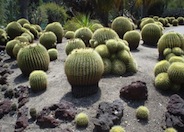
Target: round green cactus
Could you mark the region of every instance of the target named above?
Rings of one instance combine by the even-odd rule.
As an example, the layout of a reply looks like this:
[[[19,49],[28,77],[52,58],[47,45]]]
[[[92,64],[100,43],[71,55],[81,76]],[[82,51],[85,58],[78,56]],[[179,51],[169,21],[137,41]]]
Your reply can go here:
[[[102,74],[106,75],[110,74],[112,69],[112,63],[110,59],[106,58],[102,58],[104,65],[104,73]]]
[[[171,48],[171,49],[175,47],[180,47],[183,51],[184,49],[184,36],[181,35],[181,34],[174,32],[168,32],[161,36],[157,44],[159,55],[162,60],[163,56],[163,53],[166,48]]]
[[[5,31],[6,29],[6,32],[10,38],[10,39],[14,39],[15,37],[19,36],[23,33],[22,28],[22,27],[18,22],[12,21],[14,22],[11,22],[7,25]]]
[[[33,24],[35,25],[31,25],[39,32],[42,32],[42,29],[40,25],[36,24]]]
[[[30,108],[30,109],[29,113],[32,119],[36,119],[37,115],[37,112],[35,108]]]
[[[90,43],[91,47],[95,47],[101,44],[105,44],[106,41],[110,39],[117,39],[115,40],[119,39],[119,37],[117,33],[113,30],[109,28],[104,28],[106,27],[98,29],[93,33],[92,38],[90,41]]]
[[[50,61],[56,60],[58,57],[58,50],[54,48],[52,48],[48,50],[49,58],[50,56]]]
[[[95,52],[96,50],[102,58],[106,58],[110,56],[110,54],[109,50],[107,46],[103,44],[104,45],[99,45],[95,48]]]
[[[161,17],[157,20],[160,22],[165,26],[166,25],[167,25],[166,19]]]
[[[168,54],[165,58],[168,62],[170,58],[176,56],[174,53],[169,53],[171,54]]]
[[[22,36],[18,36],[13,39],[18,40],[21,42],[29,42],[28,38],[24,36],[20,35]]]
[[[68,56],[70,54],[72,50],[81,48],[85,48],[86,46],[84,42],[80,39],[78,38],[74,38],[76,39],[70,39],[67,43],[65,47],[65,52]]]
[[[134,30],[132,31],[127,31],[124,35],[123,39],[127,41],[129,44],[130,50],[134,50],[138,48],[141,37],[139,32]]]
[[[154,73],[155,77],[159,74],[165,72],[167,72],[168,68],[169,68],[170,64],[167,60],[163,60],[159,61],[155,66],[154,69]]]
[[[126,65],[124,64],[125,63],[117,59],[114,59],[112,62],[112,73],[115,75],[122,75],[126,73]]]
[[[76,49],[71,52],[67,58],[65,62],[64,69],[65,67],[65,73],[67,77],[68,81],[72,87],[72,93],[74,96],[75,97],[82,97],[87,96],[93,94],[97,92],[99,88],[98,85],[99,80],[101,79],[102,75],[104,72],[104,65],[101,57],[95,50],[91,48],[86,48],[88,49]]]
[[[139,119],[146,119],[147,120],[149,116],[149,109],[145,106],[139,106],[136,110],[136,117]]]
[[[31,23],[26,19],[24,18],[20,18],[20,19],[16,21],[22,26],[26,23],[29,24]]]
[[[180,25],[184,25],[184,17],[178,17],[177,19],[178,21],[179,26]]]
[[[181,89],[181,85],[179,84],[174,84],[172,83],[170,87],[171,90],[175,92],[177,92]]]
[[[40,70],[35,70],[31,72],[29,76],[29,81],[30,87],[33,92],[38,92],[46,90],[48,82],[47,81],[47,75],[44,71]]]
[[[171,53],[172,53],[172,52],[171,48],[165,48],[163,52],[164,57],[165,57]]]
[[[14,46],[18,43],[20,43],[20,41],[16,40],[11,40],[7,42],[5,49],[7,54],[12,58],[16,57],[13,55],[13,50]]]
[[[171,64],[175,62],[180,62],[184,63],[184,58],[180,56],[174,56],[169,59],[169,63],[171,63]]]
[[[75,122],[77,126],[83,127],[87,126],[89,122],[89,118],[87,114],[82,112],[78,114],[75,116]]]
[[[65,34],[65,38],[68,39],[73,39],[75,35],[75,32],[73,31],[67,31]]]
[[[146,25],[142,28],[141,32],[142,38],[142,39],[144,42],[144,44],[151,46],[156,46],[158,41],[162,35],[162,32],[158,25],[154,24],[156,23],[151,23]]]
[[[25,32],[22,34],[20,35],[26,37],[29,42],[32,43],[34,38],[32,38],[30,34]]]
[[[125,130],[122,126],[116,125],[117,126],[113,126],[110,130],[110,132],[125,132]]]
[[[57,39],[57,43],[61,43],[64,35],[64,31],[62,25],[58,22],[54,22],[49,24],[48,24],[45,29],[45,31],[51,31],[56,35]]]
[[[176,132],[178,131],[174,128],[171,127],[166,129],[165,128],[164,132]]]
[[[97,29],[102,28],[103,28],[103,25],[99,24],[100,23],[96,23],[94,24],[93,24],[91,28],[92,32],[95,32]]]
[[[146,25],[150,23],[154,23],[155,22],[153,18],[143,18],[141,21],[140,25],[140,29],[141,29]]]
[[[118,44],[117,40],[113,39],[108,39],[110,40],[107,40],[105,44],[106,44],[107,47],[111,54],[116,52],[118,47],[118,46],[117,42]]]
[[[75,35],[74,36],[75,38],[79,38],[83,40],[83,42],[87,45],[85,46],[89,47],[89,41],[92,37],[93,34],[91,30],[87,27],[83,27],[81,28],[80,28],[75,31]]]
[[[120,40],[117,41],[117,51],[125,50],[127,46],[126,43],[128,41],[124,41],[120,39]]]
[[[132,25],[128,18],[120,16],[120,17],[115,18],[112,23],[111,26],[112,29],[116,31],[119,36],[119,37],[123,39],[124,34],[128,31],[132,30]]]
[[[29,43],[24,42],[20,42],[16,44],[13,48],[13,54],[16,59],[17,57],[17,55],[20,49],[28,45]]]
[[[175,47],[173,48],[172,49],[172,53],[173,53],[178,56],[183,55],[184,55],[184,51],[179,47]]]
[[[40,70],[47,71],[48,69],[50,60],[49,55],[45,47],[38,43],[35,43],[24,47],[23,49],[22,47],[18,53],[17,58],[18,65],[20,69],[21,70],[23,75],[28,76],[29,76],[30,73],[35,70]]]
[[[118,59],[122,61],[123,61],[126,65],[132,57],[131,56],[129,52],[125,50],[122,50],[118,52],[117,55]]]
[[[168,69],[168,72],[167,70],[170,79],[171,81],[177,84],[182,84],[184,79],[184,63],[180,62],[176,62],[172,63]]]
[[[39,36],[39,34],[35,27],[33,25],[26,23],[22,26],[27,29],[34,35],[34,39],[37,39]]]
[[[156,88],[162,90],[166,90],[170,89],[171,83],[170,79],[169,78],[168,73],[163,72],[163,73],[158,74],[155,79],[155,82],[154,83]]]
[[[172,22],[173,26],[178,26],[178,20],[176,19],[175,18]]]
[[[41,35],[39,39],[39,41],[46,49],[55,48],[56,46],[57,37],[56,36],[53,32],[49,31],[50,32],[46,32]]]
[[[132,57],[126,65],[126,71],[127,73],[131,73],[132,74],[137,73],[138,69],[138,68],[137,64],[133,58]]]

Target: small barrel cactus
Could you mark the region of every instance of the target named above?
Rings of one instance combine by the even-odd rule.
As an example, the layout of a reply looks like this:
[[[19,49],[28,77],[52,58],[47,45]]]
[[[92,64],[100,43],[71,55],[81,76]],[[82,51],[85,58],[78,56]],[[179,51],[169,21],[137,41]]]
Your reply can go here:
[[[184,17],[178,17],[177,19],[178,21],[179,26],[180,25],[184,25]]]
[[[176,132],[178,131],[174,128],[171,127],[166,129],[165,128],[164,132]]]
[[[123,39],[124,34],[128,31],[132,30],[132,25],[129,19],[125,17],[120,16],[120,17],[115,18],[112,23],[111,26],[112,29],[116,31],[119,36],[119,37]]]
[[[163,72],[163,73],[158,74],[155,79],[155,83],[154,83],[156,88],[160,90],[166,90],[170,89],[171,86],[171,82],[169,78],[168,73]]]
[[[143,40],[145,45],[154,46],[156,46],[158,41],[162,35],[162,32],[158,25],[154,24],[156,23],[151,23],[146,25],[142,28],[141,33],[142,37],[142,41]]]
[[[112,61],[112,73],[115,75],[122,75],[126,73],[126,65],[124,64],[125,63],[117,59],[116,59]]]
[[[21,42],[29,42],[29,39],[27,37],[20,35],[22,36],[18,36],[13,39],[15,40],[19,40]]]
[[[136,117],[139,119],[146,119],[147,120],[149,116],[149,109],[147,107],[143,106],[139,106],[136,110]]]
[[[103,75],[107,75],[111,73],[112,68],[112,64],[110,59],[106,58],[102,58],[104,65],[104,71]]]
[[[45,31],[51,31],[56,35],[57,39],[57,43],[61,43],[64,35],[64,31],[62,25],[58,22],[54,22],[49,24],[48,24],[45,29]]]
[[[127,41],[129,44],[130,50],[134,50],[138,48],[141,37],[140,33],[138,31],[132,30],[134,31],[127,31],[124,35],[123,39]]]
[[[163,60],[159,61],[155,66],[154,69],[154,75],[156,76],[160,73],[167,72],[168,68],[169,68],[170,64],[167,60]]]
[[[169,59],[169,63],[171,64],[175,62],[180,62],[184,63],[184,58],[180,56],[174,56]]]
[[[67,77],[68,81],[72,87],[72,93],[74,97],[82,97],[87,96],[93,94],[97,92],[99,88],[98,85],[98,83],[101,78],[104,71],[104,65],[101,57],[95,50],[91,48],[86,48],[88,49],[76,49],[72,51],[70,55],[66,58],[64,69],[65,67],[65,73]]]
[[[122,126],[116,125],[118,126],[113,126],[110,130],[110,132],[125,132],[125,130]]]
[[[38,92],[46,90],[48,82],[47,81],[47,75],[44,71],[40,70],[34,70],[34,72],[33,70],[29,76],[29,83],[32,91],[34,92]]]
[[[103,28],[103,25],[99,24],[100,23],[96,23],[94,24],[93,24],[91,28],[92,32],[95,32],[97,29],[102,28]]]
[[[141,21],[139,28],[141,29],[146,25],[150,23],[154,23],[155,22],[153,18],[143,18]]]
[[[37,115],[37,112],[35,108],[30,108],[30,109],[29,113],[32,119],[36,119]]]
[[[126,72],[129,72],[127,73],[133,74],[137,72],[138,71],[138,67],[136,62],[132,57],[126,65]]]
[[[178,56],[183,55],[184,55],[184,51],[179,47],[175,47],[173,48],[172,49],[172,53],[173,53]]]
[[[178,26],[178,20],[176,19],[172,21],[173,26]]]
[[[52,48],[48,50],[49,58],[50,56],[50,61],[56,60],[58,57],[58,53],[57,49],[53,48]]]
[[[20,42],[16,44],[13,49],[13,54],[16,59],[17,57],[17,55],[20,49],[30,44],[25,42],[24,42]]]
[[[35,70],[40,70],[47,71],[48,69],[50,60],[49,55],[45,47],[38,43],[33,43],[35,44],[31,44],[23,48],[22,47],[18,53],[17,58],[18,65],[21,70],[23,75],[29,76],[30,73]]]
[[[13,51],[14,46],[18,43],[20,43],[20,41],[18,40],[10,40],[12,41],[8,41],[5,48],[7,54],[12,58],[14,58]]]
[[[40,44],[42,44],[46,49],[55,48],[56,46],[57,41],[56,43],[57,39],[56,35],[52,32],[50,31],[49,31],[50,32],[46,32],[41,35],[39,39]]]
[[[89,47],[89,41],[92,37],[93,33],[92,32],[89,28],[85,27],[82,27],[80,28],[75,31],[75,35],[74,36],[75,38],[79,38],[82,39],[86,46],[87,47]]]
[[[122,50],[118,52],[117,55],[118,59],[122,61],[123,61],[126,65],[132,57],[131,56],[129,52],[125,50]]]
[[[86,46],[84,42],[80,39],[78,38],[74,38],[76,39],[70,39],[67,43],[65,47],[65,52],[68,56],[70,54],[72,50],[81,48],[85,48]]]
[[[75,32],[73,31],[67,31],[65,34],[65,38],[68,39],[73,39],[75,34]]]
[[[76,125],[82,127],[86,127],[87,126],[89,122],[89,118],[87,114],[82,112],[78,114],[75,116],[75,121]]]
[[[109,50],[106,45],[102,44],[104,45],[99,45],[95,48],[95,52],[96,50],[102,58],[108,58],[110,55]]]
[[[114,39],[110,39],[105,42],[107,43],[105,43],[107,47],[111,54],[116,52],[118,47],[118,41]]]
[[[20,19],[16,21],[22,26],[27,23],[27,24],[31,24],[30,23],[27,19],[23,18],[20,18]]]

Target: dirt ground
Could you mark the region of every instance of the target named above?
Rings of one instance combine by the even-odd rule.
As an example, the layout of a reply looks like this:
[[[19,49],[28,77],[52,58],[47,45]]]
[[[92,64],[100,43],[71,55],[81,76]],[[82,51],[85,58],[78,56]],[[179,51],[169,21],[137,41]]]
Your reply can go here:
[[[72,97],[71,92],[71,88],[67,80],[66,76],[64,72],[64,62],[66,58],[66,55],[64,51],[64,48],[67,41],[65,38],[63,42],[64,43],[56,45],[59,52],[59,56],[57,60],[50,62],[49,69],[47,72],[48,78],[48,89],[44,93],[37,95],[33,93],[26,104],[30,108],[34,106],[38,112],[45,106],[50,106],[51,104],[58,103],[62,98],[75,104],[79,111],[83,111],[87,113],[90,118],[90,122],[87,128],[82,130],[75,127],[75,122],[64,123],[64,121],[59,127],[51,129],[41,129],[34,123],[30,123],[25,132],[58,132],[64,128],[71,128],[75,132],[92,132],[94,128],[93,121],[93,117],[95,117],[98,106],[100,102],[106,101],[111,102],[117,99],[122,100],[124,104],[124,114],[121,125],[125,128],[126,132],[163,132],[162,126],[163,124],[164,115],[169,98],[172,93],[163,94],[156,90],[153,84],[154,80],[153,68],[158,61],[158,52],[156,48],[148,47],[144,46],[141,41],[138,50],[131,52],[136,61],[138,65],[138,72],[132,76],[124,77],[111,76],[107,77],[103,77],[99,82],[100,90],[97,94],[87,97],[78,99]],[[119,96],[119,92],[122,87],[129,85],[132,81],[136,81],[138,80],[146,82],[148,90],[148,98],[145,102],[141,102],[123,101]],[[10,63],[11,69],[15,72],[8,76],[9,87],[14,88],[20,85],[28,85],[28,79],[22,76],[21,72],[19,68],[17,68],[16,61],[9,59],[9,56],[4,58],[5,63]],[[13,132],[16,119],[16,115],[12,116],[6,115],[0,120],[0,127],[3,132]],[[140,122],[136,119],[135,114],[135,110],[139,105],[143,105],[147,106],[150,111],[150,114],[148,122]],[[174,31],[184,34],[184,27],[180,26],[167,28],[163,32]],[[3,96],[1,94],[0,100],[3,100]]]

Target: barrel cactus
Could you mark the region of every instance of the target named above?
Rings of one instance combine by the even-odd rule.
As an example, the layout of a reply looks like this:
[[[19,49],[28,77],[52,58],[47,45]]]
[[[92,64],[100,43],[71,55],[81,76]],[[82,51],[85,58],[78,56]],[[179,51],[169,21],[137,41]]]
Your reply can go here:
[[[74,36],[75,38],[79,38],[83,40],[83,41],[86,45],[86,47],[89,47],[89,41],[92,37],[93,34],[91,30],[87,27],[82,27],[80,28],[75,31],[75,35]]]
[[[104,65],[104,71],[103,75],[107,75],[111,73],[112,67],[112,63],[110,59],[106,58],[102,58]]]
[[[89,122],[89,118],[87,114],[83,112],[80,113],[75,116],[75,122],[77,126],[83,127],[87,126]]]
[[[180,25],[184,25],[184,17],[178,17],[177,19],[178,21],[179,26]]]
[[[22,28],[22,27],[18,22],[12,21],[14,22],[11,22],[7,25],[5,30],[6,30],[7,33],[10,38],[10,39],[14,39],[15,37],[19,36],[23,33]]]
[[[14,58],[13,51],[14,46],[18,43],[20,43],[20,41],[18,40],[12,40],[8,42],[7,43],[5,49],[7,54],[12,58]]]
[[[18,36],[13,39],[18,40],[21,42],[29,42],[28,38],[25,36],[24,36],[20,35],[22,36]]]
[[[46,90],[47,86],[47,82],[48,84],[47,79],[47,75],[44,71],[40,70],[35,70],[31,72],[29,76],[29,81],[30,87],[33,92],[39,92],[45,90]]]
[[[113,126],[110,130],[110,132],[125,132],[125,130],[122,126],[116,125],[118,126]]]
[[[5,30],[0,28],[0,49],[3,48],[4,49],[6,45],[6,43],[7,43],[9,38]]]
[[[73,50],[69,56],[67,58],[64,65],[65,73],[67,77],[68,81],[72,87],[72,93],[74,97],[82,97],[86,96],[91,95],[97,92],[99,88],[98,85],[98,83],[101,78],[104,71],[104,65],[102,59],[98,53],[93,49],[92,48],[89,48],[85,49],[77,49]]]
[[[128,31],[132,30],[132,25],[130,21],[129,22],[128,18],[120,16],[120,17],[115,18],[112,23],[111,26],[112,29],[116,31],[119,36],[119,37],[123,39],[124,34]]]
[[[104,45],[98,45],[95,49],[99,54],[102,58],[107,58],[111,55],[110,54],[109,50],[106,45],[102,44]]]
[[[13,48],[13,54],[16,59],[17,57],[17,55],[20,49],[28,45],[29,45],[29,43],[23,42],[18,42],[20,43],[16,43],[16,44]]]
[[[65,47],[65,52],[68,56],[70,54],[72,50],[81,48],[85,48],[86,46],[84,42],[80,39],[78,38],[74,38],[76,39],[70,39],[67,43]]]
[[[56,36],[53,32],[49,31],[50,32],[46,32],[41,35],[39,39],[40,44],[42,44],[46,49],[55,48],[56,46],[57,41],[57,37]]]
[[[90,43],[91,47],[95,47],[101,44],[105,44],[106,41],[110,39],[117,39],[115,40],[119,39],[119,37],[117,33],[113,30],[109,28],[104,28],[106,27],[98,29],[93,33],[92,40],[91,38]]]
[[[162,32],[158,25],[154,24],[155,23],[151,23],[146,25],[142,28],[141,33],[142,37],[142,41],[143,40],[145,45],[154,46],[156,46],[158,41],[162,35]]]
[[[150,23],[154,23],[155,22],[153,18],[143,18],[141,21],[139,28],[141,29],[146,25]]]
[[[51,31],[56,35],[57,39],[57,43],[61,43],[64,35],[64,31],[62,25],[58,22],[54,22],[49,24],[48,24],[45,29],[45,31]]]
[[[178,20],[176,19],[172,21],[172,25],[174,26],[178,26]]]
[[[164,132],[176,132],[178,131],[174,128],[170,127],[166,129],[165,128]]]
[[[94,23],[96,24],[93,24],[91,28],[92,32],[95,32],[97,29],[102,28],[103,28],[103,25],[98,23]]]
[[[20,18],[20,19],[16,21],[22,26],[26,23],[30,24],[30,23],[27,19],[23,18]]]
[[[75,34],[75,32],[73,31],[67,31],[65,34],[65,38],[68,39],[73,39]]]
[[[183,62],[184,64],[184,58],[180,56],[174,56],[169,59],[169,63],[171,63],[171,64],[175,62]]]
[[[27,29],[33,34],[35,39],[37,39],[39,36],[39,34],[35,27],[31,24],[26,23],[22,26]]]
[[[117,59],[116,59],[112,61],[112,73],[115,75],[122,75],[126,73],[126,65],[124,64],[125,63]]]
[[[50,56],[50,61],[56,60],[58,57],[58,50],[54,48],[52,48],[48,50],[49,58]]]
[[[139,32],[134,30],[132,31],[127,31],[124,35],[123,39],[127,41],[129,44],[130,50],[134,50],[138,48],[141,37]]]
[[[170,63],[166,60],[162,60],[160,61],[155,65],[154,70],[154,75],[156,76],[161,73],[165,72],[166,73],[170,65]]]
[[[149,116],[149,109],[145,106],[139,106],[136,110],[136,117],[139,119],[146,119],[147,120]]]
[[[28,76],[29,76],[30,73],[35,70],[40,70],[47,71],[48,69],[50,60],[49,55],[45,47],[38,43],[33,43],[35,44],[31,44],[23,48],[22,47],[18,53],[17,58],[18,65],[20,69],[21,70],[23,75]]]
[[[183,51],[184,49],[184,35],[183,37],[180,33],[172,32],[168,32],[161,36],[157,44],[159,54],[159,58],[161,59],[165,58],[164,57],[163,53],[166,48],[171,48],[171,49],[175,47],[180,47]]]
[[[118,47],[118,41],[114,39],[110,39],[105,42],[107,43],[105,43],[111,54],[116,52]]]
[[[171,82],[169,78],[168,73],[164,72],[162,73],[160,73],[156,76],[155,81],[154,83],[156,88],[160,90],[169,90],[171,86],[172,83]]]

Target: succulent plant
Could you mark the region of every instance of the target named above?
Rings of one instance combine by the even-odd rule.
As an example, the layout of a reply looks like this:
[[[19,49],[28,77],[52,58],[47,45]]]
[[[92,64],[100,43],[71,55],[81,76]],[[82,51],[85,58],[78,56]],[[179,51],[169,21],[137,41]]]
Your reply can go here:
[[[37,112],[35,108],[30,108],[29,113],[32,119],[36,119],[37,115]]]
[[[73,39],[75,35],[75,32],[73,31],[67,31],[65,34],[65,38],[69,39]]]
[[[23,33],[22,28],[22,27],[18,22],[12,21],[14,22],[11,22],[7,25],[5,31],[6,29],[6,32],[10,38],[10,39],[14,39],[15,37],[19,36]]]
[[[107,58],[111,55],[110,54],[108,47],[104,44],[103,45],[99,45],[95,48],[95,52],[96,50],[102,58]]]
[[[18,108],[16,103],[13,103],[11,106],[11,110],[14,111],[18,110],[16,109]]]
[[[117,126],[113,126],[110,130],[110,132],[125,132],[125,130],[122,126],[116,125]]]
[[[178,20],[176,19],[175,18],[172,22],[173,27],[174,26],[178,26]]]
[[[169,53],[171,54],[168,54],[165,58],[168,62],[170,58],[176,56],[174,53]]]
[[[153,18],[143,18],[141,21],[140,25],[140,29],[142,29],[146,24],[153,23],[155,22]]]
[[[179,26],[180,25],[184,25],[184,17],[178,17],[177,19],[178,21]]]
[[[139,106],[136,110],[136,117],[139,119],[146,119],[147,120],[149,116],[149,109],[145,106]]]
[[[155,77],[159,74],[165,72],[166,73],[170,65],[170,63],[166,60],[162,60],[160,61],[155,65],[154,69],[154,73]]]
[[[184,55],[184,51],[179,47],[175,47],[173,48],[172,49],[172,53],[173,53],[178,56],[183,55]]]
[[[126,73],[126,65],[124,64],[125,63],[117,59],[114,59],[112,62],[112,73],[115,75],[122,75]]]
[[[42,32],[42,29],[40,25],[36,24],[33,24],[35,25],[31,25],[39,32]]]
[[[173,82],[177,84],[182,84],[184,79],[184,63],[180,62],[176,62],[172,63],[168,69],[167,73],[168,72],[169,79]]]
[[[9,38],[5,30],[0,28],[0,46],[1,46],[5,47],[7,42],[8,42]]]
[[[112,67],[112,63],[110,59],[106,58],[102,58],[104,66],[104,71],[103,75],[107,75],[111,73]]]
[[[118,59],[122,61],[123,61],[126,65],[132,57],[131,56],[129,52],[125,50],[122,50],[118,52],[117,55]]]
[[[56,35],[53,33],[53,32],[49,31],[44,33],[40,36],[39,40],[40,44],[42,44],[46,49],[55,48],[56,47],[57,39]]]
[[[105,44],[106,41],[110,39],[117,39],[115,40],[119,39],[119,38],[118,34],[112,29],[108,28],[103,27],[105,28],[102,28],[98,29],[93,33],[92,38],[90,41],[90,43],[91,47],[95,47],[101,44]]]
[[[111,54],[116,52],[118,47],[118,46],[117,42],[118,44],[117,40],[113,39],[108,39],[110,40],[107,40],[105,44],[106,44],[107,47]]]
[[[164,57],[165,57],[171,53],[172,53],[172,52],[171,48],[165,48],[163,52]]]
[[[171,64],[175,62],[180,62],[184,63],[184,58],[180,56],[174,56],[169,59],[169,63],[171,63]]]
[[[58,22],[54,22],[49,24],[48,24],[45,29],[45,31],[51,31],[56,35],[57,39],[57,43],[61,43],[64,35],[64,31],[62,25]]]
[[[89,47],[90,46],[89,41],[92,37],[93,34],[91,30],[87,27],[82,27],[80,28],[75,31],[75,35],[74,36],[75,38],[79,38],[82,39],[86,46],[87,47]]]
[[[31,72],[29,76],[29,81],[30,87],[33,92],[38,92],[46,90],[48,82],[47,81],[47,75],[44,71],[40,70],[35,70]]]
[[[91,48],[86,48],[88,49],[76,49],[71,52],[67,58],[65,62],[64,69],[65,67],[65,73],[67,77],[68,81],[72,87],[72,93],[74,97],[82,97],[87,96],[93,94],[97,92],[99,88],[98,85],[98,83],[101,78],[104,71],[104,65],[101,57],[95,50]]]
[[[160,90],[166,90],[170,89],[171,83],[170,79],[169,78],[168,73],[164,72],[159,74],[158,74],[155,79],[155,82],[154,83],[156,88]]]
[[[15,46],[14,46],[12,51],[15,58],[17,58],[17,55],[20,49],[28,45],[30,43],[22,42],[18,42],[20,43],[16,43]]]
[[[158,25],[154,24],[156,23],[151,23],[146,25],[142,28],[141,32],[142,38],[142,39],[144,42],[144,44],[151,46],[156,46],[158,41],[162,35],[162,32]]]
[[[171,48],[171,49],[175,47],[180,47],[183,51],[184,49],[184,35],[183,37],[180,33],[172,32],[168,32],[161,36],[157,44],[159,55],[159,56],[161,59],[164,58],[163,55],[164,50],[167,48]]]
[[[137,72],[138,70],[138,68],[137,64],[133,58],[131,58],[127,64],[126,62],[126,72],[129,73],[133,74]]]
[[[158,20],[160,22],[165,26],[167,23],[165,18],[160,17]]]
[[[47,71],[48,69],[50,60],[49,55],[45,47],[38,43],[33,43],[35,44],[31,44],[23,48],[22,47],[18,53],[17,58],[17,62],[19,67],[22,72],[23,75],[29,76],[30,73],[35,70],[40,70]]]
[[[174,128],[171,127],[166,129],[165,128],[164,132],[176,132],[178,131]]]
[[[34,38],[32,38],[30,34],[25,32],[22,34],[20,35],[26,37],[29,42],[32,43]]]
[[[22,26],[27,29],[34,35],[34,39],[37,39],[39,36],[39,34],[35,27],[33,25],[26,23]]]
[[[77,126],[83,127],[87,126],[89,122],[89,118],[87,114],[83,112],[80,113],[75,116],[75,122]]]
[[[134,30],[132,31],[127,31],[124,35],[123,39],[127,41],[129,45],[130,49],[130,50],[134,50],[138,48],[141,37],[139,32]]]
[[[92,32],[95,32],[97,29],[102,28],[103,28],[103,25],[99,24],[100,23],[96,23],[94,24],[93,24],[91,28]]]
[[[86,46],[84,42],[80,39],[79,38],[76,38],[69,40],[66,45],[65,48],[65,52],[68,56],[70,54],[72,50],[81,48],[85,48]]]
[[[48,50],[49,58],[50,56],[50,61],[56,60],[58,57],[58,50],[54,48],[52,48]]]
[[[18,36],[13,39],[15,40],[19,40],[21,42],[29,42],[28,38],[24,36],[20,35],[22,36]]]
[[[132,25],[128,18],[120,16],[120,17],[115,18],[112,23],[111,26],[112,29],[116,31],[119,36],[119,37],[123,39],[124,34],[128,31],[132,30]]]
[[[117,51],[125,50],[127,46],[126,43],[128,41],[125,40],[121,40],[121,39],[117,41]]]
[[[20,18],[20,19],[16,21],[22,26],[26,23],[29,24],[31,23],[26,19],[24,18]]]
[[[20,41],[18,40],[11,40],[7,42],[5,49],[7,54],[12,58],[14,58],[13,51],[14,46],[18,43],[20,43]]]

